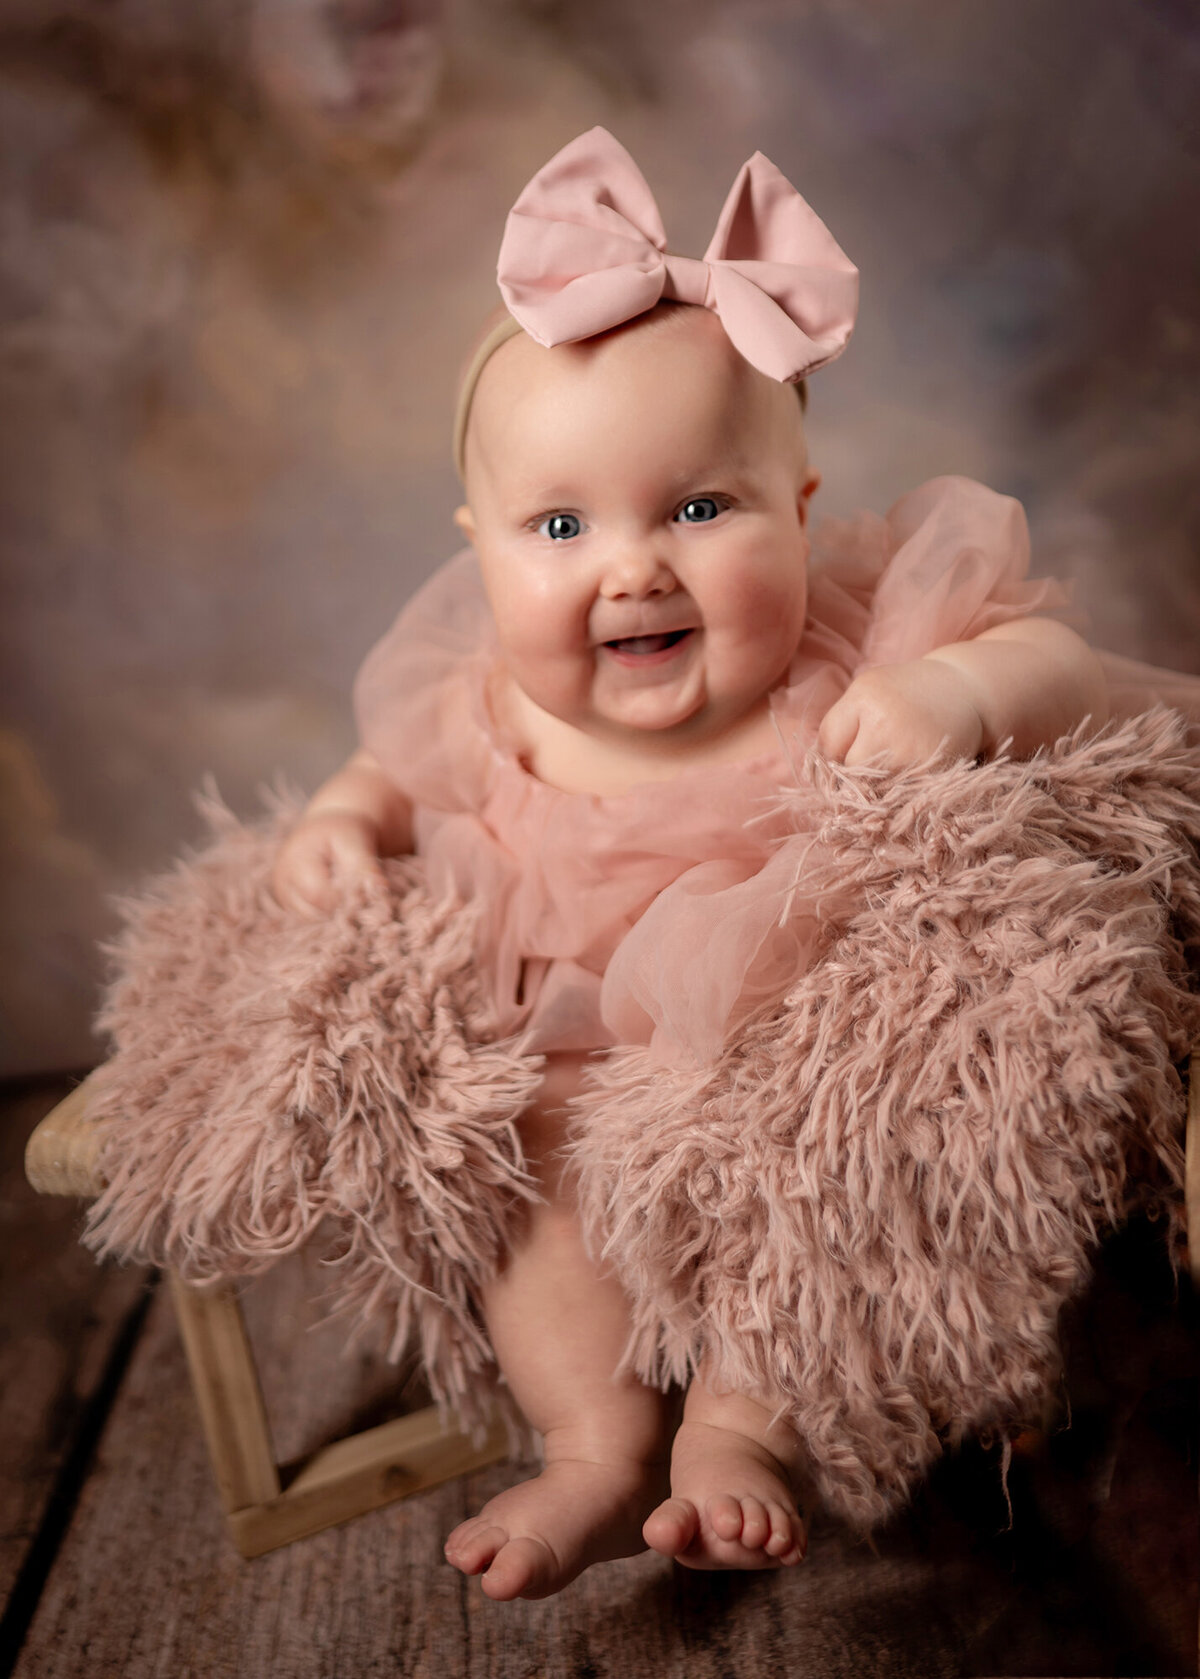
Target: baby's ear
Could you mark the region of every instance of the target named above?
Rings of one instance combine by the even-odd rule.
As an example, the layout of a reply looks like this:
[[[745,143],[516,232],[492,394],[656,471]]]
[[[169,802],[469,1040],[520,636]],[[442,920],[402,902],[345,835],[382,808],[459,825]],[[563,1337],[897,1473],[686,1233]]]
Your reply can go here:
[[[453,521],[468,542],[474,545],[476,533],[476,527],[473,515],[469,506],[464,504],[458,507],[453,515]]]

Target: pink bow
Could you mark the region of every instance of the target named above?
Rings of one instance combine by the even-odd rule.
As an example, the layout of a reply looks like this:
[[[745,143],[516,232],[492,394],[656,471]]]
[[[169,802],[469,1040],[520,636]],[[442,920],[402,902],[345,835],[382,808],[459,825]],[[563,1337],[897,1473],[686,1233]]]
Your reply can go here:
[[[797,381],[836,357],[849,340],[857,309],[858,273],[815,213],[776,167],[759,152],[743,165],[724,205],[704,260],[669,254],[658,208],[640,171],[624,147],[602,127],[595,127],[561,149],[527,184],[509,214],[498,260],[499,287],[511,314],[532,338],[546,346],[583,339],[621,324],[668,298],[704,306],[716,312],[733,344],[755,368],[781,382]]]

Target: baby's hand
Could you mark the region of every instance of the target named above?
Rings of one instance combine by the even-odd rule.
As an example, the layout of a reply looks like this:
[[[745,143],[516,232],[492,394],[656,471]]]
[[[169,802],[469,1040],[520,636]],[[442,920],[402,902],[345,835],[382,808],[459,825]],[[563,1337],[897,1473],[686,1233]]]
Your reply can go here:
[[[338,883],[381,873],[378,826],[367,816],[348,810],[329,808],[303,816],[282,845],[271,874],[271,888],[281,905],[308,915],[331,911],[338,897]]]
[[[984,742],[985,726],[968,679],[951,665],[929,657],[901,663],[875,667],[859,674],[825,716],[818,734],[818,744],[828,757],[851,766],[886,757],[889,767],[898,768],[924,762],[936,753],[944,759],[977,756]]]

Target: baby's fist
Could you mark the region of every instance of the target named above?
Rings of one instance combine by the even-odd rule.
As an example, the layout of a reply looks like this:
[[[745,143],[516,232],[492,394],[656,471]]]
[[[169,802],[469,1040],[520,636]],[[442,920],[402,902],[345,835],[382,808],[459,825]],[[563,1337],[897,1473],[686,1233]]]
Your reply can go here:
[[[370,818],[353,811],[330,808],[303,816],[282,845],[271,874],[271,889],[281,905],[307,915],[330,912],[338,899],[338,885],[357,878],[380,875],[379,837],[376,825]]]
[[[927,658],[870,668],[857,676],[823,719],[817,743],[829,758],[853,766],[881,759],[892,769],[923,763],[936,755],[944,759],[974,758],[983,746],[985,729],[969,680],[951,664]]]

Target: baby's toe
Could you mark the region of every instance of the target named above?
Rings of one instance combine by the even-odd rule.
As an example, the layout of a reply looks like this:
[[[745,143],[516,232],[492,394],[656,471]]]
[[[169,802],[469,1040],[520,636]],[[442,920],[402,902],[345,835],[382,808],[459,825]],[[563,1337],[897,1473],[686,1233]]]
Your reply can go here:
[[[740,1500],[742,1512],[741,1542],[743,1546],[751,1550],[763,1548],[772,1534],[772,1524],[770,1515],[762,1502],[756,1498],[747,1496]]]
[[[741,1540],[744,1522],[743,1503],[729,1494],[715,1496],[709,1500],[706,1515],[713,1532],[719,1539],[730,1542]]]
[[[801,1560],[806,1550],[806,1538],[803,1524],[797,1516],[778,1503],[770,1502],[767,1506],[770,1522],[770,1535],[764,1546],[767,1554],[782,1562],[793,1562]]]
[[[660,1504],[647,1519],[642,1530],[644,1540],[649,1547],[663,1555],[675,1557],[688,1548],[699,1531],[699,1517],[695,1506],[688,1500],[672,1497]]]
[[[446,1541],[444,1553],[448,1562],[465,1574],[472,1575],[480,1573],[487,1568],[508,1540],[508,1533],[495,1523],[482,1518],[474,1518],[455,1529]]]
[[[519,1537],[503,1544],[480,1582],[486,1595],[496,1601],[509,1601],[518,1597],[536,1598],[548,1595],[557,1589],[561,1573],[549,1548],[543,1541],[529,1537]]]

